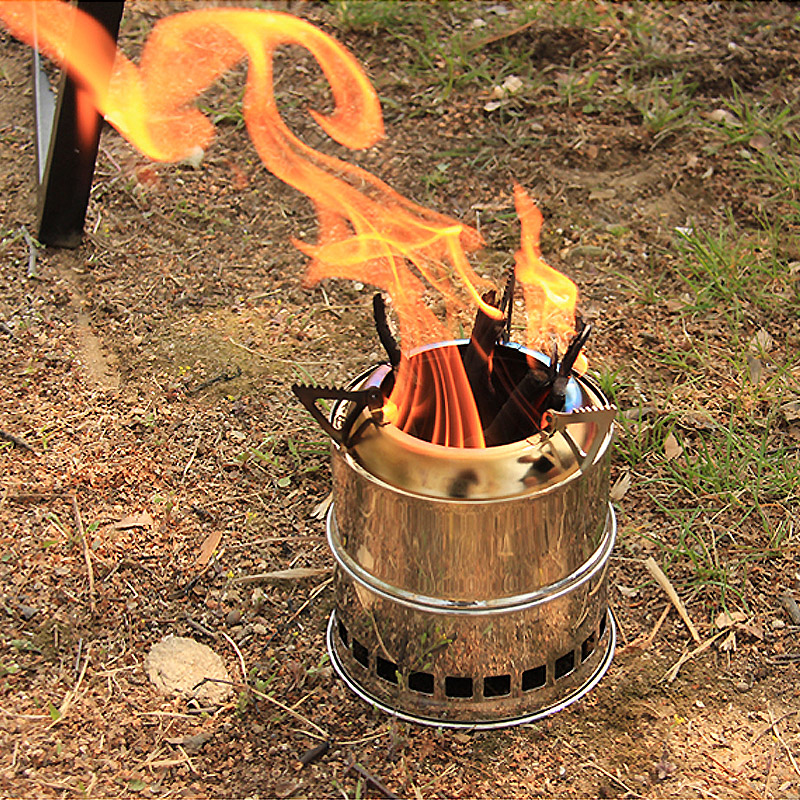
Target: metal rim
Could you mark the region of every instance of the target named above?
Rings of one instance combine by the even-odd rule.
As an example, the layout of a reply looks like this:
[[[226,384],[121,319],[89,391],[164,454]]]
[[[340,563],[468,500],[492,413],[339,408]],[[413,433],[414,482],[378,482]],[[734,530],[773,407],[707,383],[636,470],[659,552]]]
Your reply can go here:
[[[352,678],[348,675],[336,652],[334,642],[336,613],[335,609],[330,615],[326,634],[327,648],[331,662],[336,672],[348,687],[352,691],[360,698],[383,712],[400,720],[430,727],[478,731],[502,729],[532,723],[559,712],[583,697],[597,685],[607,672],[613,659],[616,643],[616,621],[610,606],[607,610],[608,627],[608,644],[601,663],[587,681],[566,697],[554,704],[527,715],[500,720],[464,722],[438,719],[416,715],[393,708],[365,690]]]
[[[346,551],[339,537],[335,516],[335,504],[329,509],[326,523],[328,544],[340,568],[352,579],[371,592],[387,600],[418,611],[451,615],[483,615],[526,610],[553,600],[573,590],[593,577],[604,567],[612,551],[616,536],[616,517],[613,507],[609,502],[604,538],[597,550],[576,571],[559,581],[526,594],[479,601],[452,600],[426,595],[419,595],[378,579],[358,564]]]

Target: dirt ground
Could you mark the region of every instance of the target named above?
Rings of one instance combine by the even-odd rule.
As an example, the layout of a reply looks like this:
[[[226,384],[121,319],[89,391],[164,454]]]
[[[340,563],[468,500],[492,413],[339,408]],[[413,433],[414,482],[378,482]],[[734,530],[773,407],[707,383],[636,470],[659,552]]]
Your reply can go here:
[[[35,248],[35,265],[23,229],[35,234],[34,124],[28,48],[0,32],[0,398],[0,430],[23,441],[0,443],[0,792],[6,797],[379,797],[385,794],[345,768],[354,759],[398,797],[797,797],[800,793],[800,631],[780,606],[783,592],[797,592],[800,549],[791,499],[765,510],[792,524],[780,550],[728,575],[733,590],[724,603],[712,578],[699,583],[690,563],[672,559],[669,574],[706,645],[670,677],[667,672],[698,645],[642,564],[648,555],[665,560],[652,536],[678,537],[655,499],[663,458],[649,458],[633,470],[632,488],[619,494],[620,536],[610,567],[611,601],[621,629],[618,650],[608,675],[584,700],[539,723],[497,732],[451,732],[398,723],[358,701],[332,672],[324,645],[333,563],[317,508],[330,491],[328,442],[289,391],[295,380],[338,385],[383,357],[371,323],[371,287],[337,280],[303,289],[304,258],[289,239],[314,239],[316,223],[311,203],[263,170],[240,117],[244,68],[230,72],[199,102],[217,122],[217,137],[199,165],[151,163],[111,129],[104,130],[83,242],[77,250]],[[582,312],[596,327],[587,353],[593,370],[623,379],[622,413],[646,402],[661,411],[679,387],[707,395],[702,408],[717,414],[729,385],[682,381],[653,357],[681,332],[675,304],[686,290],[676,274],[675,227],[751,224],[768,192],[741,179],[739,150],[762,142],[710,147],[707,128],[657,126],[630,103],[611,104],[614,82],[677,75],[693,83],[698,120],[743,95],[774,107],[800,108],[800,13],[789,3],[565,4],[522,18],[529,3],[421,4],[436,36],[461,30],[475,43],[474,64],[513,64],[484,85],[447,78],[465,68],[434,52],[427,65],[411,42],[424,36],[422,22],[356,24],[352,4],[267,4],[305,17],[342,41],[361,61],[382,97],[387,138],[359,154],[336,149],[303,111],[327,90],[310,59],[291,51],[278,59],[280,99],[291,128],[308,143],[369,169],[409,198],[480,227],[488,242],[481,270],[497,282],[518,244],[511,186],[515,180],[531,191],[545,215],[544,255],[580,285]],[[167,634],[191,636],[215,648],[240,686],[223,706],[204,709],[156,692],[142,666],[150,647]],[[157,19],[186,7],[178,3],[129,2],[120,45],[133,55]],[[767,326],[788,362],[800,336],[790,304],[761,319],[742,319],[746,338]],[[494,90],[514,71],[513,58],[532,64],[542,83],[529,102]],[[728,507],[714,523],[737,532],[754,551],[768,549],[758,530]],[[269,582],[236,579],[295,567],[313,569],[309,577]],[[713,309],[687,322],[713,342],[718,318]],[[325,738],[330,750],[305,767],[297,759]],[[607,95],[595,97],[585,77],[595,72]],[[612,483],[630,466],[615,454]],[[727,609],[733,628],[717,621]]]

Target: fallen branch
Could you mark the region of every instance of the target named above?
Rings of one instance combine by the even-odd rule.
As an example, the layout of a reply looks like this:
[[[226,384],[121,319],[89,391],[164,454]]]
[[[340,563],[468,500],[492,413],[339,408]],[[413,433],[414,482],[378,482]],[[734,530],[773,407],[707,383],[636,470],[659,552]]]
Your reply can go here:
[[[90,608],[93,615],[96,611],[94,575],[90,549],[85,534],[85,532],[78,505],[76,495],[71,496],[74,517],[77,530],[82,542],[84,558],[87,566],[89,592],[90,598]]]
[[[700,644],[702,640],[689,615],[684,605],[670,581],[655,561],[651,555],[645,562],[646,567],[652,576],[665,592],[673,604],[686,625],[692,637],[697,644]]]

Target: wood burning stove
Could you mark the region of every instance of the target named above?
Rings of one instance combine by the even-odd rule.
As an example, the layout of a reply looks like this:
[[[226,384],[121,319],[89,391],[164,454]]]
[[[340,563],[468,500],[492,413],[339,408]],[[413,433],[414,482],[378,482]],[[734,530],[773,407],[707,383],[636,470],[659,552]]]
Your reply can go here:
[[[393,369],[382,364],[357,377],[334,405],[327,427],[336,440],[332,458],[334,500],[327,519],[328,541],[337,563],[335,605],[328,627],[328,648],[335,669],[350,688],[368,702],[403,719],[444,727],[493,728],[528,722],[557,711],[587,693],[606,672],[613,655],[616,629],[606,599],[606,571],[616,532],[615,516],[608,499],[609,452],[615,411],[595,384],[585,377],[570,377],[565,411],[545,411],[539,432],[495,447],[457,448],[433,444],[382,422],[379,408]],[[495,370],[522,377],[535,358],[545,370],[547,359],[513,343],[502,343],[494,350]],[[439,343],[413,352],[408,358],[427,358],[433,349],[456,348],[464,355],[468,341]]]

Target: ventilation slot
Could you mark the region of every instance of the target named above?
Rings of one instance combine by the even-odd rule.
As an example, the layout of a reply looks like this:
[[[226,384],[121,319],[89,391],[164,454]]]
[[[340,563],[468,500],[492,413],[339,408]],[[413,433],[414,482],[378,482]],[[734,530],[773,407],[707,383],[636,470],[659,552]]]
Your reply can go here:
[[[483,694],[484,698],[496,697],[510,694],[511,688],[511,675],[499,675],[497,676],[488,676],[484,678]]]
[[[543,687],[546,683],[546,666],[542,665],[532,669],[526,670],[522,673],[522,691],[529,691]]]
[[[345,647],[349,646],[348,645],[348,633],[346,628],[344,624],[340,621],[338,621],[338,631],[340,639]]]
[[[601,640],[606,630],[606,613],[604,613],[600,620],[599,627],[599,637]]]
[[[421,672],[411,672],[408,677],[408,688],[413,691],[431,695],[434,693],[434,677],[431,673]]]
[[[398,669],[397,664],[393,663],[377,655],[376,662],[376,671],[379,677],[395,685],[398,683],[398,679],[397,675]]]
[[[366,647],[364,647],[361,643],[354,639],[352,640],[352,648],[353,656],[357,662],[366,668],[369,668],[369,653]]]
[[[581,661],[584,662],[588,659],[595,649],[595,635],[593,633],[585,639],[581,646]]]
[[[471,677],[463,677],[447,676],[445,679],[445,693],[447,697],[460,698],[471,698],[473,695],[473,682]]]
[[[556,680],[566,676],[574,670],[575,666],[575,656],[574,652],[570,652],[558,658],[555,662],[555,668],[554,672]]]

